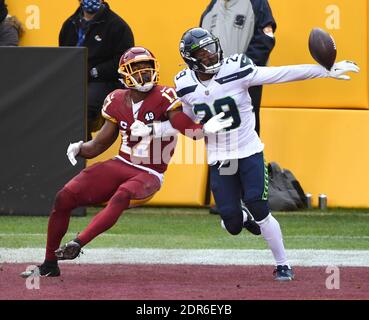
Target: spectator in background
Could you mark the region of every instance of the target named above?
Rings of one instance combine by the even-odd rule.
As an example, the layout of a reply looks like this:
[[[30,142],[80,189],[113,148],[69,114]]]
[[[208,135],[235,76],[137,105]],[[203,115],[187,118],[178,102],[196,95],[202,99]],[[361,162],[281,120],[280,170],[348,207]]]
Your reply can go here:
[[[275,45],[274,31],[276,30],[276,23],[273,17],[271,9],[267,0],[212,0],[202,15],[200,22],[200,26],[208,30],[219,39],[225,58],[236,53],[244,53],[258,66],[266,66],[271,52]],[[262,86],[255,86],[248,89],[252,102],[253,109],[255,116],[255,131],[260,136],[260,107],[262,95]],[[219,214],[218,209],[214,206],[210,208],[210,213],[215,214]]]
[[[206,29],[219,38],[222,48],[226,57],[236,53],[244,53],[258,66],[266,66],[271,52],[275,45],[274,31],[276,30],[276,23],[273,17],[271,9],[267,0],[212,0],[201,17],[200,26]],[[249,89],[250,94],[255,115],[255,129],[258,135],[260,134],[260,119],[259,115],[262,93],[262,86],[257,86]]]
[[[91,133],[99,130],[104,121],[101,115],[101,110],[105,97],[112,91],[122,86],[118,80],[117,66],[121,56],[126,50],[134,45],[134,37],[131,28],[124,20],[111,10],[107,2],[100,0],[79,0],[80,6],[73,15],[64,22],[59,35],[59,46],[67,46],[88,47],[88,108],[87,112],[88,122],[88,140],[91,140]]]
[[[18,19],[14,16],[8,15],[7,7],[4,0],[0,0],[0,46],[19,46],[19,41],[24,31],[22,25]]]

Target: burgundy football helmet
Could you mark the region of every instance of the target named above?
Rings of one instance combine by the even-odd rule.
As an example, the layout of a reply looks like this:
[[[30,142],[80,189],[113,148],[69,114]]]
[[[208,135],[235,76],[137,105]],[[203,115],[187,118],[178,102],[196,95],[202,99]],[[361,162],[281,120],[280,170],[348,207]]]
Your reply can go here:
[[[119,66],[118,73],[122,75],[121,82],[128,88],[137,90],[142,92],[146,92],[152,89],[158,83],[159,79],[159,65],[157,60],[151,52],[147,49],[143,47],[132,47],[125,52],[121,57],[119,62]]]

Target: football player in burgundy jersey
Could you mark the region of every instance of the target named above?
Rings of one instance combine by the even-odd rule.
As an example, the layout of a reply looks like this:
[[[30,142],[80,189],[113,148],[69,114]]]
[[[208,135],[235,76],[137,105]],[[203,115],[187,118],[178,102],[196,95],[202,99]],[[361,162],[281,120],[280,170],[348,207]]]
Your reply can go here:
[[[124,210],[128,209],[132,200],[140,200],[150,198],[160,189],[163,177],[176,143],[176,137],[172,135],[179,131],[184,134],[190,129],[198,132],[197,138],[222,130],[232,125],[232,120],[219,120],[225,114],[217,115],[203,125],[195,123],[181,111],[181,104],[173,88],[159,85],[159,69],[157,60],[150,51],[142,47],[132,47],[122,55],[119,64],[119,69],[125,89],[115,90],[106,97],[102,111],[105,122],[102,128],[94,138],[87,142],[80,141],[69,145],[67,155],[72,164],[76,165],[76,155],[86,158],[94,158],[109,148],[120,134],[122,139],[119,153],[115,158],[87,167],[65,185],[57,194],[49,220],[45,261],[37,269],[39,275],[53,277],[61,275],[57,260],[74,259],[79,255],[81,248],[97,236],[113,226]],[[92,220],[88,226],[73,240],[59,248],[62,239],[67,231],[72,210],[77,207],[104,203],[108,204]],[[28,277],[36,272],[35,270],[23,272],[21,277]],[[164,139],[163,136],[172,136],[172,139]]]

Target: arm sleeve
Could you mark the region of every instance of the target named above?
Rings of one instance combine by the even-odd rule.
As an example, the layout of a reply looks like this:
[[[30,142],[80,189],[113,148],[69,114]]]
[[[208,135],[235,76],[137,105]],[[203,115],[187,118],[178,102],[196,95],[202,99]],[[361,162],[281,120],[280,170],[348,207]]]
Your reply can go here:
[[[202,128],[203,128],[203,125],[195,123],[192,119],[188,117],[185,113],[181,112],[177,112],[170,120],[171,125],[180,132],[184,135],[185,135],[195,140],[200,139],[204,136]]]
[[[290,65],[292,66],[270,67],[257,67],[253,77],[249,80],[249,86],[256,86],[266,84],[272,84],[290,82],[310,79],[319,78],[327,78],[328,74],[327,70],[323,67],[319,65]]]
[[[177,135],[179,131],[172,126],[169,120],[166,121],[156,122],[153,123],[153,134],[155,138],[164,137],[168,137],[175,136]]]
[[[264,33],[263,29],[267,26],[271,26],[274,32],[277,26],[273,16],[272,11],[267,0],[253,0],[252,3],[255,14],[255,23],[254,34],[249,44],[246,54],[258,66],[266,66],[270,54],[275,45],[275,40],[274,36],[270,36]]]
[[[59,33],[59,38],[58,40],[60,48],[61,46],[65,46],[65,37],[67,21],[66,20],[63,24],[63,25]]]

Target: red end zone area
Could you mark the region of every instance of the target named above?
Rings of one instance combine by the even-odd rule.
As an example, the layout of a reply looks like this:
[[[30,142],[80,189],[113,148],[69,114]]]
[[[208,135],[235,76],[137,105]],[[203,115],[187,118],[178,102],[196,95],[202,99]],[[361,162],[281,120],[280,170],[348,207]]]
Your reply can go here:
[[[282,283],[274,281],[272,276],[273,266],[240,266],[174,265],[114,264],[110,265],[102,264],[60,264],[62,275],[57,278],[40,278],[39,289],[26,289],[27,281],[18,275],[27,268],[27,264],[1,264],[0,269],[0,300],[52,300],[56,299],[67,300],[71,299],[82,300],[96,299],[101,300],[107,299],[124,300],[313,300],[317,299],[330,300],[369,300],[369,267],[339,267],[339,289],[328,289],[326,284],[331,282],[326,279],[330,276],[325,267],[294,267],[296,277],[295,281]]]

